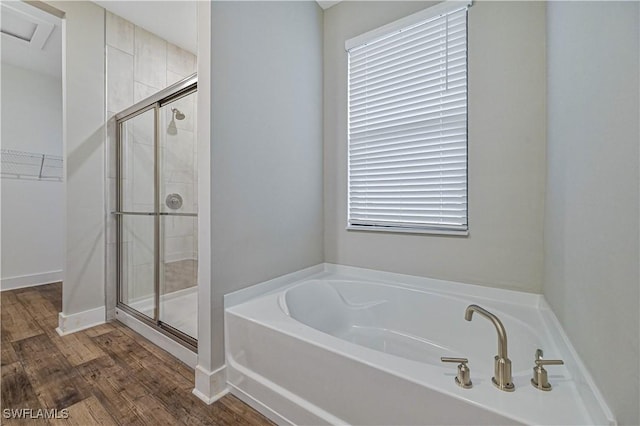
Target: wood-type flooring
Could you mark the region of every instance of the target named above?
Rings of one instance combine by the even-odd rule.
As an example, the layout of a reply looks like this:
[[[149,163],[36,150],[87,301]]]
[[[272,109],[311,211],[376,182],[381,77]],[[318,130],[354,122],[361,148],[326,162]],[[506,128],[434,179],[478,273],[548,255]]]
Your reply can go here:
[[[229,394],[208,406],[193,395],[194,377],[193,370],[127,327],[117,322],[112,322],[62,337],[56,333],[58,314],[61,310],[61,283],[0,292],[1,326],[1,401],[0,424],[67,425],[272,425],[270,421],[235,397]],[[63,419],[30,418],[50,416],[53,408],[58,410],[58,417],[64,417],[64,408],[69,418]],[[17,415],[16,410],[28,419],[5,418]]]

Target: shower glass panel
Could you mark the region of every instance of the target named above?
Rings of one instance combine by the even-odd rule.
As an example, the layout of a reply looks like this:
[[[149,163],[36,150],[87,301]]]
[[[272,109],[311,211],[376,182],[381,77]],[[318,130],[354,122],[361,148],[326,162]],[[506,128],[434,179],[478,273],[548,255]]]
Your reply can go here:
[[[118,308],[193,349],[197,348],[197,173],[195,129],[197,77],[194,75],[162,91],[116,115],[117,127],[117,208],[115,212],[117,227]]]
[[[155,226],[154,205],[154,175],[155,171],[154,124],[155,109],[151,108],[122,123],[121,132],[121,193],[121,211],[120,224],[121,236],[119,244],[122,261],[120,267],[121,289],[121,301],[152,320],[156,317],[155,298],[155,243],[154,230]]]
[[[160,109],[160,131],[159,136],[160,162],[160,209],[162,213],[160,227],[161,270],[159,316],[161,321],[196,339],[197,333],[197,261],[197,192],[195,121],[196,92],[162,105]]]

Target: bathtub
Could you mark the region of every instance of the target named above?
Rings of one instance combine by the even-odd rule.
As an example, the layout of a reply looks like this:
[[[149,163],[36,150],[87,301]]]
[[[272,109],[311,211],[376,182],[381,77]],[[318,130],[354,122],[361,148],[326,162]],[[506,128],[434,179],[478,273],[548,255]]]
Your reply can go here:
[[[225,326],[227,378],[231,392],[279,424],[354,424],[358,425],[461,424],[615,424],[614,418],[542,296],[537,295],[335,265],[326,264],[225,296]],[[508,355],[512,362],[514,392],[502,392],[492,384],[493,358],[497,353],[497,333],[491,322],[476,314],[471,321],[464,320],[464,310],[470,304],[478,304],[498,316],[506,328],[508,340]],[[542,348],[546,359],[564,359],[565,365],[546,367],[553,390],[544,393],[530,384],[537,348]],[[456,364],[443,364],[439,358],[443,357],[468,357],[473,387],[465,390],[455,384]]]

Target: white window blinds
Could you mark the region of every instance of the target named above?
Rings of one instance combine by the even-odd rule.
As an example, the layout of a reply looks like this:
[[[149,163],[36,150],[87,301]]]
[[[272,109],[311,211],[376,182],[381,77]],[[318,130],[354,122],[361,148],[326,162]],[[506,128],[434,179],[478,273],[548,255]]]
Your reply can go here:
[[[410,24],[404,19],[402,27],[391,30],[385,27],[347,42],[348,56],[348,222],[350,228],[404,230],[467,231],[467,4],[453,6],[444,2],[438,10],[437,14]]]

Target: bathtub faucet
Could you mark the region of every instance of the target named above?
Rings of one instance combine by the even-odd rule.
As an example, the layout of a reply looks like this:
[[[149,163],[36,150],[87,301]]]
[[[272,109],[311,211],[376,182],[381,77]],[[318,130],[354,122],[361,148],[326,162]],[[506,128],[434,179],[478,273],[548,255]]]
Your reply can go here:
[[[474,311],[491,321],[495,327],[498,335],[498,354],[494,358],[494,364],[495,372],[492,380],[493,384],[501,390],[510,392],[514,390],[515,388],[512,382],[511,363],[507,354],[507,335],[503,324],[494,314],[477,305],[473,304],[467,307],[465,311],[465,320],[471,321]]]

